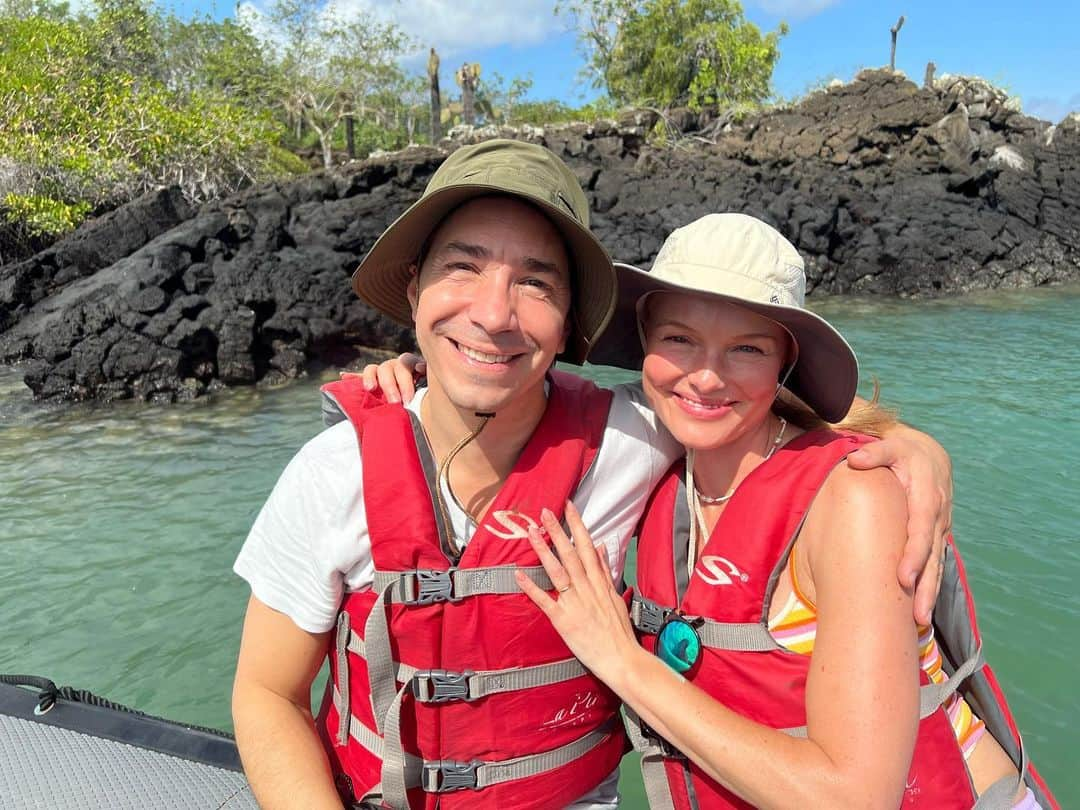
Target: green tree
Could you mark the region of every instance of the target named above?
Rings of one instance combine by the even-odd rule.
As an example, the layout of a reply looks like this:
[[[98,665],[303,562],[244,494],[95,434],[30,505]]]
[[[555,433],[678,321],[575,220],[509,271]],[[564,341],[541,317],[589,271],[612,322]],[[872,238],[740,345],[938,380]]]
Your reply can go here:
[[[757,103],[770,96],[772,71],[779,56],[779,41],[788,31],[786,23],[766,34],[744,18],[739,0],[561,0],[555,11],[573,18],[597,83],[602,84],[614,100],[621,103],[650,103],[658,106]]]
[[[511,124],[516,122],[518,107],[533,85],[532,76],[516,77],[507,82],[500,73],[493,71],[490,76],[483,79],[479,84],[476,94],[476,107],[483,115],[485,123],[500,124]]]
[[[231,19],[216,21],[208,17],[184,20],[170,15],[162,25],[161,60],[164,67],[163,81],[170,90],[187,93],[196,92],[214,93],[244,106],[253,111],[275,111],[274,96],[280,84],[280,77],[276,66],[258,39],[244,26]]]
[[[268,16],[273,32],[265,44],[276,49],[281,79],[279,98],[287,119],[299,138],[304,127],[316,133],[325,167],[333,165],[332,150],[339,132],[348,121],[350,133],[356,124],[369,121],[383,128],[394,118],[393,102],[387,103],[405,83],[405,76],[397,61],[413,43],[395,24],[380,21],[368,15],[345,17],[335,8],[321,4],[318,0],[276,0]]]
[[[172,91],[155,78],[116,66],[145,68],[149,62],[127,50],[122,60],[110,44],[103,49],[101,36],[106,20],[85,18],[60,21],[39,18],[18,19],[0,17],[0,121],[0,166],[0,207],[5,218],[22,222],[35,233],[59,233],[74,226],[91,210],[112,207],[150,189],[176,184],[196,201],[226,193],[269,175],[275,134],[272,122],[212,93]]]
[[[67,18],[70,12],[70,4],[63,0],[56,1],[52,0],[0,0],[0,17],[7,17],[21,19],[36,17],[58,21]]]
[[[162,20],[148,0],[93,0],[93,13],[80,18],[93,36],[96,58],[102,68],[109,71],[122,71],[137,79],[146,78],[161,79],[163,66],[160,56],[161,28]]]

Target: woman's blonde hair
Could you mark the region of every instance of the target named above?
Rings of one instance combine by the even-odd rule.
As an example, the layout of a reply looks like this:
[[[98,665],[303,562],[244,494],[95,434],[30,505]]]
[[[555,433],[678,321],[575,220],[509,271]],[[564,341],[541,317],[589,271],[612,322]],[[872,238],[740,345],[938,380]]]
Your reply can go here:
[[[898,423],[898,416],[896,410],[879,404],[880,386],[876,377],[873,382],[873,393],[870,401],[860,401],[853,405],[842,421],[834,423],[826,422],[801,400],[787,389],[782,389],[773,405],[772,411],[778,416],[785,418],[789,423],[804,430],[827,429],[835,429],[851,431],[879,438]]]

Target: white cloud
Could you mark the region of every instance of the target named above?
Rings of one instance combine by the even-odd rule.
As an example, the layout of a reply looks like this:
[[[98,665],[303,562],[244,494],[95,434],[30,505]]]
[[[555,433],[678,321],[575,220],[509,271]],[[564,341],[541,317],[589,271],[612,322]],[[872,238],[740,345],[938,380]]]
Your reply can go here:
[[[761,9],[768,13],[787,18],[803,18],[813,16],[840,2],[840,0],[749,0],[748,4]]]
[[[1024,110],[1028,115],[1055,123],[1059,123],[1071,112],[1080,111],[1080,94],[1076,94],[1067,99],[1059,97],[1034,97],[1023,103]]]

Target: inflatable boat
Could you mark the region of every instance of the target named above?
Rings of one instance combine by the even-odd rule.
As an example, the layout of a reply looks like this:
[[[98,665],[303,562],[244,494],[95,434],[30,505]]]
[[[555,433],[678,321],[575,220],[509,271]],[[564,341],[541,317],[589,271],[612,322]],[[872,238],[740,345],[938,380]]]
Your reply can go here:
[[[236,745],[231,735],[211,729],[188,726],[137,712],[86,692],[56,685],[47,679],[33,676],[0,676],[0,807],[4,810],[182,810],[259,808],[242,772]]]

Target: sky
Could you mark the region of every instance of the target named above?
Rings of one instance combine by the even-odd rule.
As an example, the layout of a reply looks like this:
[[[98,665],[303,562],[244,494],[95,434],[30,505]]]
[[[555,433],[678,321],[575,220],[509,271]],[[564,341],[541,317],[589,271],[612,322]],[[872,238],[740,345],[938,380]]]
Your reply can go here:
[[[773,76],[775,93],[786,98],[802,95],[813,86],[837,77],[847,82],[862,68],[888,65],[891,27],[902,13],[906,20],[898,36],[897,67],[920,85],[928,60],[937,63],[937,74],[954,73],[982,76],[1020,98],[1026,113],[1058,123],[1069,111],[1080,111],[1080,3],[1075,0],[1030,0],[1026,3],[993,0],[744,0],[745,16],[764,30],[774,30],[782,20],[790,26]],[[555,0],[335,0],[341,7],[394,20],[423,46],[406,66],[422,74],[429,45],[440,53],[443,88],[454,88],[452,73],[463,62],[480,62],[483,74],[498,72],[507,80],[517,76],[532,78],[531,99],[557,99],[576,106],[598,93],[580,78],[584,61],[568,18],[554,15]],[[205,12],[219,18],[233,14],[220,0],[179,0],[177,13]],[[267,0],[244,0],[258,7]]]

